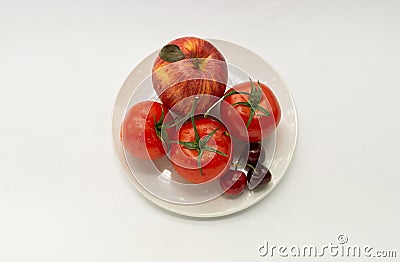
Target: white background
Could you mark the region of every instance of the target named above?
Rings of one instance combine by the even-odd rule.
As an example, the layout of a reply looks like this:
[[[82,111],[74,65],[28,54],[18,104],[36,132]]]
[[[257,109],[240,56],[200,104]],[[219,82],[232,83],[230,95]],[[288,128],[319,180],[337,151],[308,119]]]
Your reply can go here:
[[[335,243],[339,233],[347,234],[350,244],[368,244],[378,249],[395,249],[400,254],[400,233],[398,149],[400,145],[399,132],[400,5],[399,1],[195,1],[171,1],[3,1],[0,5],[0,261],[266,261],[271,258],[258,256],[256,248],[266,240],[272,244],[321,245]],[[299,136],[295,155],[284,179],[272,194],[255,206],[233,216],[208,220],[189,219],[166,212],[150,203],[136,191],[124,173],[114,153],[111,135],[112,108],[119,88],[132,69],[149,54],[174,38],[188,35],[221,39],[239,44],[255,52],[271,64],[285,79],[295,99],[299,120]],[[303,261],[307,259],[279,259],[279,261]],[[319,261],[329,261],[328,256]]]

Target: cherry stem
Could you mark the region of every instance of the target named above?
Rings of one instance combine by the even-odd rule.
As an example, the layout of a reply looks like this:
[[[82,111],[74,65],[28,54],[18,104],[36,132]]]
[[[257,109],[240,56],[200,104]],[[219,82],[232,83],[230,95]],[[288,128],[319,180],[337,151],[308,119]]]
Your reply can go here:
[[[250,164],[246,164],[246,166],[250,167],[252,169],[253,173],[255,173],[256,175],[257,172],[255,167],[254,167]]]

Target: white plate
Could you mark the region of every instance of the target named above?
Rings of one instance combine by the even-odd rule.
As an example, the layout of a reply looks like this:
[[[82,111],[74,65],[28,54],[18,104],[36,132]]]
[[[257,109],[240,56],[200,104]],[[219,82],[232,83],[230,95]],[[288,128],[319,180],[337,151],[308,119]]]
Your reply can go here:
[[[298,126],[295,106],[291,94],[281,78],[268,63],[252,52],[238,45],[221,40],[209,39],[219,50],[224,56],[228,64],[229,76],[228,86],[243,81],[248,81],[248,76],[268,85],[273,91],[280,103],[282,116],[274,138],[275,151],[269,165],[273,178],[266,188],[261,190],[251,191],[247,190],[242,194],[236,197],[228,197],[224,195],[220,195],[208,201],[199,201],[195,204],[187,204],[183,202],[166,200],[165,195],[170,193],[171,199],[181,199],[187,192],[177,191],[174,184],[168,186],[161,176],[154,176],[147,185],[155,185],[155,189],[149,187],[140,180],[141,177],[148,179],[148,174],[142,177],[140,173],[150,169],[143,168],[143,163],[136,162],[126,153],[120,140],[120,127],[127,111],[131,105],[137,102],[147,100],[155,100],[156,96],[150,87],[143,92],[143,85],[150,85],[150,78],[154,61],[159,51],[157,50],[142,61],[131,73],[121,88],[115,103],[112,125],[113,139],[116,152],[121,164],[134,185],[144,196],[157,205],[165,209],[178,214],[194,217],[216,217],[231,214],[248,208],[268,195],[280,182],[291,160],[296,144]],[[164,197],[160,198],[160,190],[163,190]],[[157,190],[156,194],[151,190]]]

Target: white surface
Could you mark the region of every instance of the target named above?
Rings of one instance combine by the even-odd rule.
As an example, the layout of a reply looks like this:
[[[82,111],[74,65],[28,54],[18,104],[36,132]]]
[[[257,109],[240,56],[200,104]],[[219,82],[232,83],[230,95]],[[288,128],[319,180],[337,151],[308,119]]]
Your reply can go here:
[[[1,121],[0,152],[0,261],[162,261],[266,261],[257,255],[257,248],[265,239],[277,244],[324,244],[335,241],[338,233],[346,233],[351,244],[369,244],[377,248],[399,250],[400,234],[398,151],[400,140],[398,71],[400,67],[400,3],[396,1],[282,1],[232,1],[230,5],[221,1],[203,1],[193,4],[175,1],[91,1],[75,1],[60,3],[52,1],[2,1],[0,11],[0,117]],[[119,88],[132,68],[150,53],[173,38],[186,35],[222,39],[242,45],[260,55],[282,74],[294,96],[298,112],[300,129],[296,153],[286,176],[274,192],[258,204],[242,213],[222,219],[210,220],[192,220],[166,213],[145,200],[130,183],[114,155],[111,136],[112,107]],[[282,258],[275,261],[291,261]]]

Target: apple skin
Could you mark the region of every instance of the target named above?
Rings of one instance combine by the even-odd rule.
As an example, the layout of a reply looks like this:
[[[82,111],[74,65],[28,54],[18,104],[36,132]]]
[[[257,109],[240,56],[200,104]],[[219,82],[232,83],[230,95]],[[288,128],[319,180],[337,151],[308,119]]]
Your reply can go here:
[[[196,113],[204,112],[220,98],[224,95],[225,90],[228,77],[227,65],[223,56],[216,47],[206,40],[194,37],[184,37],[173,40],[166,46],[173,45],[185,56],[178,61],[169,62],[160,57],[161,50],[154,63],[152,71],[152,75],[153,87],[162,102],[167,108],[176,113],[181,115],[185,115],[189,113],[193,105],[194,97],[191,99],[192,96],[198,96],[199,98],[196,108]],[[204,94],[208,96],[201,96]]]

